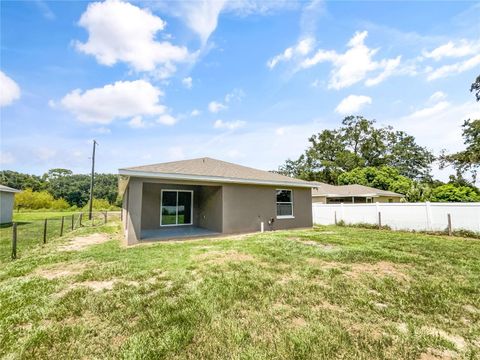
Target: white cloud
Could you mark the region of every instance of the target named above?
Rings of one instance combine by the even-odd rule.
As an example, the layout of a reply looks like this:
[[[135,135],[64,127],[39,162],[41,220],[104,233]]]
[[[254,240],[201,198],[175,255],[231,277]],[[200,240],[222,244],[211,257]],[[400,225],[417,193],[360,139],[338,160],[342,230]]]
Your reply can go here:
[[[460,151],[464,146],[462,136],[462,125],[465,119],[470,119],[480,118],[480,107],[473,101],[457,104],[453,104],[445,101],[441,101],[436,104],[431,106],[427,106],[391,122],[396,128],[401,129],[416,137],[418,143],[428,147],[438,153],[440,150],[445,149],[450,152]]]
[[[472,69],[480,64],[480,53],[466,60],[458,62],[453,64],[445,65],[441,66],[436,69],[429,71],[427,78],[428,81],[436,80],[437,79],[447,77],[454,74],[458,74]]]
[[[16,100],[20,98],[20,89],[18,85],[14,80],[7,76],[4,72],[0,71],[0,107],[6,106],[12,104]]]
[[[217,129],[223,129],[234,130],[245,126],[247,122],[239,120],[231,121],[224,121],[219,119],[214,122],[214,128]]]
[[[400,64],[401,56],[391,59],[383,59],[379,61],[373,60],[379,49],[370,49],[363,43],[368,35],[367,31],[356,32],[347,44],[348,50],[344,53],[338,53],[333,50],[329,50],[319,49],[312,57],[304,59],[300,64],[300,68],[306,69],[323,62],[331,62],[333,67],[330,77],[328,88],[339,89],[347,87],[364,80],[371,73],[377,71],[381,72],[374,77],[366,80],[365,85],[370,86],[377,85],[396,72]]]
[[[280,127],[275,130],[275,134],[281,136],[285,135],[285,133],[287,129],[286,127]]]
[[[364,107],[364,106],[372,103],[372,99],[368,96],[358,95],[349,95],[340,102],[336,108],[335,111],[340,114],[344,115],[348,115],[358,113],[358,111]]]
[[[450,106],[450,103],[446,101],[441,101],[431,106],[425,107],[421,109],[415,111],[408,116],[412,119],[417,118],[423,118],[433,116],[438,114]]]
[[[228,108],[227,106],[219,102],[215,101],[211,101],[208,105],[208,110],[213,113],[217,113],[222,110],[224,110]]]
[[[119,0],[107,0],[103,2],[95,2],[88,5],[87,9],[82,15],[79,21],[80,25],[88,30],[89,37],[86,43],[76,42],[75,47],[83,53],[95,56],[98,62],[104,65],[111,66],[120,61],[128,63],[135,71],[151,71],[158,70],[158,77],[164,78],[170,76],[175,70],[174,63],[188,61],[191,56],[186,47],[176,46],[167,41],[160,42],[155,40],[156,33],[164,29],[166,24],[162,19],[156,16],[149,11]]]
[[[182,79],[182,83],[186,88],[191,89],[193,85],[193,81],[191,77],[186,77]]]
[[[206,44],[211,35],[216,29],[218,25],[218,20],[221,14],[227,12],[242,16],[253,14],[267,14],[273,10],[285,8],[292,8],[297,7],[297,3],[288,0],[276,1],[250,0],[238,0],[234,1],[222,0],[185,0],[183,1],[157,2],[148,2],[149,6],[155,7],[180,19],[194,32],[198,35],[201,41],[202,45]]]
[[[200,0],[196,1],[185,1],[179,2],[182,18],[188,27],[198,34],[203,44],[205,44],[210,36],[216,28],[218,23],[218,18],[221,12],[225,7],[227,0],[221,0],[209,1],[207,0]]]
[[[190,116],[193,117],[199,116],[201,113],[201,111],[197,109],[195,109],[191,111]]]
[[[228,107],[227,103],[228,104],[234,102],[240,102],[245,96],[245,94],[243,90],[239,89],[234,89],[233,91],[225,95],[224,99],[224,103],[223,103],[216,101],[211,101],[208,106],[209,111],[213,113],[218,113],[219,111],[226,110]]]
[[[381,66],[384,70],[379,74],[376,77],[370,78],[365,81],[365,85],[368,86],[373,86],[377,85],[382,82],[386,79],[394,74],[397,70],[400,64],[401,60],[401,56],[397,56],[396,58],[392,59],[382,60],[380,63],[380,68]]]
[[[163,114],[165,115],[161,115],[157,120],[157,123],[170,126],[176,124],[178,121],[178,119],[173,116],[169,114]]]
[[[134,81],[119,81],[100,88],[89,89],[82,93],[80,89],[75,90],[66,95],[60,102],[62,106],[74,114],[78,120],[88,123],[94,123],[107,124],[116,119],[126,118],[141,115],[159,115],[164,113],[167,108],[159,103],[162,92],[145,80],[138,80]]]
[[[480,41],[471,41],[464,39],[462,39],[456,42],[450,41],[436,48],[429,52],[424,50],[423,55],[426,58],[431,58],[437,61],[447,57],[452,57],[456,58],[479,54],[480,50]]]
[[[429,101],[430,102],[436,103],[442,100],[446,99],[447,95],[443,92],[442,91],[438,91],[436,92],[430,96]]]
[[[4,165],[11,164],[15,162],[15,158],[12,153],[8,152],[0,151],[0,165]]]
[[[283,53],[277,55],[272,58],[267,62],[267,66],[272,70],[277,64],[281,62],[288,61],[295,57],[300,57],[308,55],[312,50],[315,42],[312,37],[308,37],[300,40],[295,46],[289,47],[285,49]]]
[[[135,129],[144,128],[148,125],[147,124],[143,119],[141,116],[134,116],[128,123],[128,124],[130,127]]]

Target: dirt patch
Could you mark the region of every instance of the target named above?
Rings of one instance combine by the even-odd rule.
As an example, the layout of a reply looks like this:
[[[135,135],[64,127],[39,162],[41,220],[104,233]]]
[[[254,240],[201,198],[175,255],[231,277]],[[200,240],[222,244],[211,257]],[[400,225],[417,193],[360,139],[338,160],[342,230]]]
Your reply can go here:
[[[440,329],[435,328],[431,327],[422,327],[422,331],[429,335],[441,337],[454,344],[457,349],[460,350],[464,350],[466,347],[466,342],[464,338],[460,336],[450,334]]]
[[[86,281],[81,283],[77,283],[78,286],[85,286],[91,289],[95,292],[97,292],[103,290],[110,290],[113,288],[115,281],[111,280],[107,280],[109,281]]]
[[[301,317],[296,317],[292,319],[291,323],[293,327],[298,328],[302,328],[308,325],[307,321],[303,318]]]
[[[321,311],[325,310],[335,312],[340,312],[344,310],[339,306],[337,305],[324,300],[320,303],[315,305],[314,308],[316,310],[321,310]]]
[[[366,263],[350,264],[350,270],[345,273],[353,278],[357,278],[364,274],[375,276],[384,277],[392,277],[398,280],[404,281],[409,280],[409,276],[404,273],[407,267],[402,266],[392,263],[382,261],[384,262],[372,263],[374,264]]]
[[[74,276],[79,274],[83,272],[88,265],[88,263],[60,263],[50,267],[37,269],[34,274],[45,278],[49,280],[57,279],[63,277]]]
[[[338,247],[330,244],[324,244],[311,240],[307,240],[297,237],[290,237],[289,240],[293,240],[299,242],[304,245],[316,247],[324,251],[328,252],[338,250]]]
[[[377,277],[392,277],[400,281],[408,281],[409,277],[405,272],[408,267],[406,266],[383,261],[376,263],[357,263],[349,264],[327,261],[316,258],[309,258],[306,262],[314,266],[322,268],[324,270],[338,269],[343,271],[345,275],[355,279],[359,278],[365,274]]]
[[[100,244],[110,240],[110,238],[105,234],[96,233],[86,236],[82,236],[76,237],[70,240],[68,244],[64,245],[59,248],[60,251],[78,251],[88,247],[94,245]]]
[[[277,281],[277,284],[284,285],[290,282],[299,280],[301,279],[300,276],[299,276],[295,274],[282,274]]]
[[[466,305],[462,307],[468,312],[472,314],[475,314],[480,313],[480,309],[479,309],[472,305]]]
[[[253,256],[233,250],[226,251],[211,251],[195,256],[195,259],[199,261],[204,261],[208,263],[222,264],[229,262],[235,262],[252,261],[256,259]]]
[[[457,353],[454,352],[450,350],[449,350],[428,349],[428,351],[420,355],[419,360],[450,360],[457,359],[458,357]]]

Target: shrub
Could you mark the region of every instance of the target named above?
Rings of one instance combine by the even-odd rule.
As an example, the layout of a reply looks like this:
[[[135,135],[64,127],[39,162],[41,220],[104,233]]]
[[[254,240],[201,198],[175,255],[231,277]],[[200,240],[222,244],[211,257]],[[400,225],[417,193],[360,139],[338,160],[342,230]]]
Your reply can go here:
[[[69,209],[70,206],[67,201],[62,198],[54,200],[53,200],[51,204],[51,209],[60,210],[65,210]]]
[[[434,202],[473,202],[480,201],[480,196],[474,188],[466,186],[457,186],[453,184],[447,184],[436,187],[432,190],[432,194],[431,201]]]
[[[44,209],[51,208],[54,199],[52,195],[46,191],[36,192],[32,191],[32,189],[27,189],[15,195],[15,205],[17,208],[30,209]]]
[[[114,208],[107,200],[103,199],[93,199],[93,209],[98,210],[110,210],[113,208]],[[87,203],[84,208],[84,209],[88,209],[89,208],[89,204]]]

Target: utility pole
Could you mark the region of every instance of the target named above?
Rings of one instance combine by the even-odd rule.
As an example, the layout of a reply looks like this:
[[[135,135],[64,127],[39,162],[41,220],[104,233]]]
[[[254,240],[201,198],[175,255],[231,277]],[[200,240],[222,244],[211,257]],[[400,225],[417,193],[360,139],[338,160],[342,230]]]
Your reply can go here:
[[[93,195],[94,182],[94,178],[95,156],[95,149],[98,144],[95,139],[94,141],[93,139],[93,146],[92,161],[91,180],[90,187],[89,206],[89,220],[93,219],[92,218]]]

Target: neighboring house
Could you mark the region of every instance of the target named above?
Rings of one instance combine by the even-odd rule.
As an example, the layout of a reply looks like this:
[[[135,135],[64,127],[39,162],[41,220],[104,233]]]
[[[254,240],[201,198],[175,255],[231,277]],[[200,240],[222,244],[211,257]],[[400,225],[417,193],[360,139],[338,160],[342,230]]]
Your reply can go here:
[[[127,244],[134,244],[141,240],[159,239],[253,232],[261,231],[262,222],[265,230],[300,228],[311,228],[312,222],[311,189],[314,185],[308,182],[269,172],[208,158],[195,159],[119,169],[119,190],[124,199],[122,213]]]
[[[385,191],[370,187],[361,185],[343,185],[339,186],[327,184],[319,182],[311,182],[315,186],[312,190],[312,203],[322,203],[326,204],[333,203],[363,203],[386,202],[400,202],[404,197],[404,195],[389,191]]]
[[[13,214],[14,200],[15,193],[21,192],[20,191],[0,184],[0,224],[11,223]]]

